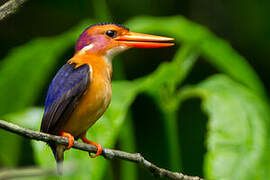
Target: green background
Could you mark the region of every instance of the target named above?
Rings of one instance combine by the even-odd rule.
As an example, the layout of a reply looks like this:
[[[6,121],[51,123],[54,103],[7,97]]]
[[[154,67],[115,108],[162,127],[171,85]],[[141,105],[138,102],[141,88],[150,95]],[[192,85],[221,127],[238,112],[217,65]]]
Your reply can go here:
[[[191,175],[215,179],[270,179],[269,131],[270,114],[268,92],[270,88],[269,75],[270,20],[269,13],[270,3],[265,0],[260,1],[242,0],[235,1],[193,0],[186,1],[172,0],[161,1],[153,0],[82,0],[34,1],[30,0],[15,14],[0,22],[0,118],[38,131],[42,115],[42,109],[49,83],[59,68],[73,55],[75,42],[80,33],[89,25],[99,22],[116,22],[126,25],[132,31],[164,35],[175,38],[176,46],[159,49],[132,49],[114,58],[113,97],[110,107],[103,117],[88,132],[89,138],[100,143],[105,147],[118,149],[130,152],[140,152],[147,159],[161,167]],[[65,153],[66,174],[62,179],[93,179],[97,180],[108,179],[155,179],[150,173],[133,163],[120,161],[109,161],[101,157],[90,159],[86,153],[73,149]],[[0,129],[0,168],[12,167],[41,166],[46,169],[55,167],[53,156],[48,146],[41,142],[32,142]]]

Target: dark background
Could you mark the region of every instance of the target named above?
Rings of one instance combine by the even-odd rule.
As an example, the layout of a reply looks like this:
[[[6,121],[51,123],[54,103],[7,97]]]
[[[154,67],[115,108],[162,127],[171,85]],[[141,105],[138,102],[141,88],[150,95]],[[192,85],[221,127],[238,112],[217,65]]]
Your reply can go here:
[[[122,23],[135,16],[144,15],[161,16],[182,15],[195,22],[206,26],[218,36],[230,42],[233,48],[246,58],[258,74],[264,84],[269,95],[270,83],[269,79],[270,71],[270,55],[269,51],[270,45],[270,17],[269,13],[270,5],[270,1],[266,0],[255,1],[251,0],[169,0],[164,1],[150,0],[108,0],[106,1],[112,22]],[[95,9],[96,4],[100,1],[82,0],[59,0],[55,1],[29,0],[17,13],[0,22],[0,59],[4,58],[12,48],[25,43],[37,37],[43,37],[54,36],[66,31],[80,22],[85,19],[92,19],[96,18],[101,22],[105,20]],[[138,96],[132,107],[132,112],[134,123],[136,138],[136,149],[150,159],[164,167],[168,166],[168,160],[165,158],[160,158],[166,151],[166,143],[159,134],[164,134],[158,131],[162,131],[162,118],[156,106],[151,99],[142,94]],[[202,164],[203,162],[205,127],[207,118],[201,113],[199,100],[194,99],[184,103],[179,111],[179,119],[181,119],[179,126],[180,131],[179,135],[181,142],[182,165],[185,173],[203,176]],[[158,50],[164,52],[159,54],[155,50],[150,50],[142,52],[135,49],[125,52],[122,56],[125,74],[127,79],[131,80],[153,72],[160,63],[171,59],[176,48]],[[191,74],[185,82],[190,84],[198,82],[216,71],[203,59],[197,62]],[[73,46],[59,61],[59,67],[55,67],[55,72],[73,53]],[[42,106],[47,88],[44,86],[44,92],[40,99],[36,104]],[[149,174],[140,169],[140,177],[151,178]],[[24,159],[22,165],[33,163]],[[150,128],[157,133],[148,132]],[[197,133],[190,133],[191,129]],[[149,59],[149,61],[141,60],[139,59]]]

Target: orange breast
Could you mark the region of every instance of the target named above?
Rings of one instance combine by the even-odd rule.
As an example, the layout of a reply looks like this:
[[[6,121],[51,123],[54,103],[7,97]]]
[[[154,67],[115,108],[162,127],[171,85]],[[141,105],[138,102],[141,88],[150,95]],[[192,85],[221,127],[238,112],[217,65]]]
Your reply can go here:
[[[79,57],[78,61],[82,61],[82,57],[89,65],[91,70],[90,76],[90,84],[88,90],[84,94],[80,100],[74,111],[69,119],[66,123],[61,130],[62,131],[71,133],[72,135],[76,137],[80,135],[86,131],[101,117],[106,110],[110,103],[111,99],[111,66],[110,62],[106,62],[106,60],[100,57],[87,56]],[[71,58],[72,62],[75,61]]]

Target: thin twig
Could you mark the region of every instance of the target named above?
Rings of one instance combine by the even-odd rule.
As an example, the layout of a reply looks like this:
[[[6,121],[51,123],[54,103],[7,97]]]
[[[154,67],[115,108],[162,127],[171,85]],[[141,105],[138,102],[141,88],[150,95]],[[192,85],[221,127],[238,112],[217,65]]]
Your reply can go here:
[[[39,167],[35,166],[23,166],[25,167],[13,168],[0,168],[0,180],[4,180],[19,179],[24,178],[22,179],[37,177],[35,178],[42,177],[54,177],[58,175],[58,173],[56,169]],[[72,163],[67,163],[65,166],[65,176],[71,175],[77,168],[76,164]]]
[[[120,159],[129,161],[134,162],[139,164],[144,168],[149,170],[154,176],[159,177],[167,177],[172,179],[181,180],[203,180],[203,178],[191,176],[188,176],[178,172],[173,172],[159,167],[147,160],[139,153],[130,153],[111,149],[103,148],[102,155],[104,157],[108,159]],[[4,129],[11,132],[15,133],[28,138],[46,142],[55,142],[59,144],[66,145],[68,145],[68,141],[67,138],[62,137],[48,134],[24,128],[14,124],[1,120],[0,121],[0,128]],[[73,147],[73,148],[78,149],[85,151],[91,152],[92,153],[96,153],[96,149],[95,146],[75,141]]]
[[[15,13],[20,6],[27,1],[29,0],[10,0],[8,1],[0,7],[0,21],[7,17],[8,16]]]
[[[53,169],[44,169],[36,167],[26,167],[22,168],[17,168],[13,169],[9,168],[4,169],[0,169],[0,180],[4,180],[17,179],[22,178],[39,177],[46,177],[55,176],[57,175],[57,171]]]

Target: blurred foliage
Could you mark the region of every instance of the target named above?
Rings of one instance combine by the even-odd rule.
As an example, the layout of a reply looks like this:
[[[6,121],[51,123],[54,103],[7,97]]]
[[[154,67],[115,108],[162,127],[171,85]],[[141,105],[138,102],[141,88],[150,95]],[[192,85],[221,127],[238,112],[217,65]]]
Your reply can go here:
[[[208,177],[213,177],[216,179],[269,179],[269,174],[265,173],[269,167],[262,163],[270,156],[266,156],[268,151],[267,146],[268,146],[267,131],[269,124],[270,117],[268,105],[253,92],[249,89],[243,86],[224,75],[216,75],[195,86],[189,87],[179,92],[178,99],[183,100],[192,96],[198,96],[203,99],[202,108],[209,116],[209,120],[207,136],[207,146],[208,150],[205,161],[205,172]]]
[[[182,171],[185,165],[181,157],[190,155],[181,153],[181,143],[179,135],[179,124],[178,111],[187,99],[198,98],[202,100],[202,109],[208,117],[206,136],[206,151],[203,167],[205,177],[211,179],[270,179],[270,158],[267,153],[269,149],[269,123],[270,113],[268,101],[265,90],[262,83],[255,72],[244,58],[235,51],[227,42],[216,36],[206,28],[191,21],[181,16],[161,17],[142,16],[133,18],[125,23],[132,31],[163,34],[175,38],[176,44],[180,45],[171,61],[163,62],[155,71],[150,74],[132,81],[120,80],[112,82],[113,96],[111,104],[105,114],[88,132],[88,137],[108,148],[118,147],[122,150],[131,151],[136,151],[136,140],[134,134],[136,130],[136,119],[130,110],[135,98],[142,94],[153,100],[161,116],[162,129],[155,129],[157,122],[152,125],[152,131],[156,131],[158,137],[151,140],[165,142],[167,153],[158,154],[169,160],[165,165],[157,163],[161,166],[177,171]],[[86,26],[95,22],[95,20],[86,20],[70,30],[55,37],[38,38],[15,48],[0,62],[0,114],[1,118],[38,131],[42,115],[42,107],[32,107],[40,98],[50,78],[49,74],[54,73],[58,60],[76,40],[80,33]],[[138,170],[136,165],[125,162],[116,168],[103,158],[89,159],[87,153],[76,150],[70,150],[65,153],[65,164],[72,164],[73,172],[66,175],[63,179],[91,179],[95,180],[112,179],[141,179],[137,174]],[[46,168],[54,167],[55,163],[50,148],[43,143],[34,141],[25,146],[22,138],[7,132],[0,130],[0,167],[37,164]],[[220,74],[212,76],[203,81],[193,85],[186,85],[185,81],[198,61],[200,56],[215,68]],[[107,9],[105,1],[94,1],[96,6],[96,16],[101,18],[102,14],[107,14],[102,18],[109,19],[110,15]],[[117,75],[121,80],[125,77],[120,67]],[[148,149],[149,153],[157,149]],[[56,179],[54,176],[46,179]],[[195,134],[195,130],[190,130]]]

